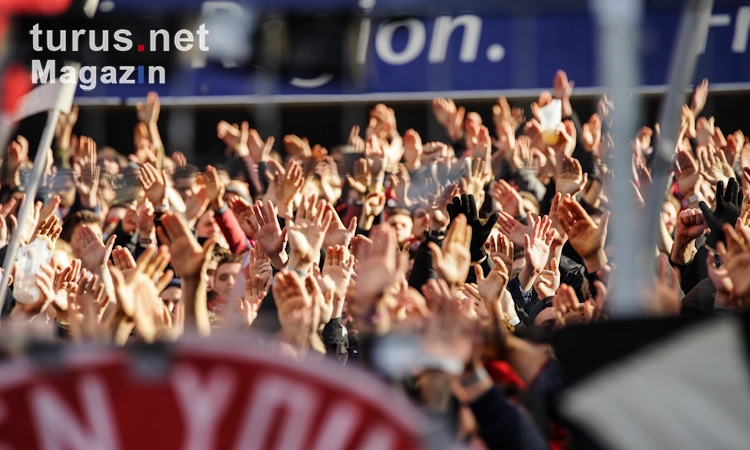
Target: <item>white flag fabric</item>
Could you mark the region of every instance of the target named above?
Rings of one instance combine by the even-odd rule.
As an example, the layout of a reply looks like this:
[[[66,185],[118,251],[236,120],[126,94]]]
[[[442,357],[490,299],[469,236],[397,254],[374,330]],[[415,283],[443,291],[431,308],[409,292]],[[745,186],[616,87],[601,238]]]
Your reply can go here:
[[[742,320],[738,317],[724,317],[689,326],[598,372],[569,389],[562,397],[561,412],[604,448],[632,450],[677,448],[682,449],[731,449],[750,448],[750,371]]]

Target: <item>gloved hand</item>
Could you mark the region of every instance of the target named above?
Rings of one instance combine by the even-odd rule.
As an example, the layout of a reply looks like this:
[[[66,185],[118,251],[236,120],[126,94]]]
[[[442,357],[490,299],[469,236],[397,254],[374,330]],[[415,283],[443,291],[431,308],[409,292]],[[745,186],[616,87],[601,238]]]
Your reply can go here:
[[[462,194],[461,197],[455,197],[452,204],[447,205],[447,210],[450,216],[451,223],[459,214],[464,214],[467,218],[467,222],[471,227],[472,231],[472,235],[470,247],[472,262],[476,262],[481,260],[487,256],[484,245],[492,230],[499,217],[499,213],[493,213],[483,225],[479,218],[476,203],[473,195],[469,194]]]
[[[729,178],[725,192],[723,180],[718,182],[716,192],[716,207],[714,211],[711,211],[708,205],[703,201],[699,202],[699,206],[703,213],[707,223],[711,231],[707,238],[707,244],[713,248],[720,241],[725,242],[725,237],[722,228],[725,223],[733,227],[740,216],[744,197],[743,190],[735,178]]]

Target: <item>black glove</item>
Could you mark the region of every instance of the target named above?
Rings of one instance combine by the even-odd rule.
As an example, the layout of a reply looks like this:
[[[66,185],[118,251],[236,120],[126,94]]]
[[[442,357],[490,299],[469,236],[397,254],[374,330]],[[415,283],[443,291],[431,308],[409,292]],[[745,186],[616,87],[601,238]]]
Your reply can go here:
[[[715,247],[719,241],[725,242],[724,232],[722,228],[724,224],[728,224],[733,227],[740,216],[744,197],[743,190],[735,178],[730,178],[725,192],[723,180],[718,182],[716,192],[716,208],[713,212],[703,200],[698,204],[703,213],[711,232],[708,236],[706,242],[711,247]]]
[[[464,214],[467,218],[467,223],[472,229],[472,235],[470,247],[472,262],[476,262],[481,260],[487,256],[484,245],[492,230],[499,217],[499,213],[493,213],[483,226],[480,221],[475,200],[473,195],[462,194],[461,197],[455,197],[452,204],[447,205],[447,209],[450,216],[451,223],[460,214]]]

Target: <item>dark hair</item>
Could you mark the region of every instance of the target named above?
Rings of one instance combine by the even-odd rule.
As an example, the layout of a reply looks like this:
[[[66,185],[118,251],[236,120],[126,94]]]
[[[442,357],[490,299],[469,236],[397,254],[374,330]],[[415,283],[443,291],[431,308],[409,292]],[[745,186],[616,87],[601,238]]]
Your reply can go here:
[[[176,180],[179,179],[187,179],[197,175],[201,172],[198,167],[194,165],[190,164],[176,168],[172,178]]]
[[[218,245],[215,245],[213,249],[212,255],[212,259],[218,261],[220,261],[228,257],[232,256],[232,255],[231,251],[225,248]]]
[[[89,210],[81,210],[67,216],[63,222],[60,238],[62,240],[69,243],[71,242],[73,232],[78,225],[91,224],[101,224],[101,219],[97,214]]]
[[[243,259],[244,258],[240,255],[235,255],[231,253],[221,258],[218,262],[217,269],[223,265],[223,264],[234,263],[241,263]]]

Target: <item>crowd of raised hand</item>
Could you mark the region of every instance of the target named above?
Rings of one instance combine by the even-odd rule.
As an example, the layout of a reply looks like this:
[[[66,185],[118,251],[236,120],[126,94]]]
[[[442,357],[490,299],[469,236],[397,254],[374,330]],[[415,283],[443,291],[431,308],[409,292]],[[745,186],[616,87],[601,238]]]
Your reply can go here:
[[[153,92],[138,109],[133,151],[99,146],[90,138],[73,134],[78,109],[60,118],[39,191],[29,217],[16,217],[24,197],[23,174],[31,169],[28,140],[19,135],[9,146],[1,171],[0,246],[17,233],[23,247],[42,240],[50,253],[32,272],[13,270],[2,322],[47,324],[61,343],[95,341],[126,345],[136,342],[175,341],[185,335],[243,331],[272,350],[296,359],[326,355],[343,366],[360,366],[391,379],[376,359],[378,345],[392,336],[412,336],[419,344],[402,376],[415,401],[429,410],[444,411],[450,397],[466,412],[455,427],[456,436],[490,448],[514,444],[543,449],[550,434],[548,420],[534,421],[523,412],[518,390],[533,391],[538,378],[565,380],[548,347],[533,330],[557,330],[570,325],[608,321],[607,283],[616,266],[616,250],[606,236],[613,176],[631,178],[637,207],[642,207],[659,134],[658,124],[640,129],[630,148],[615,148],[610,132],[613,103],[604,96],[590,119],[579,118],[570,103],[574,84],[559,70],[551,92],[543,92],[527,112],[501,97],[492,108],[493,124],[483,125],[481,116],[440,97],[431,106],[451,142],[424,142],[417,130],[399,130],[394,110],[380,103],[371,110],[364,132],[355,124],[347,142],[329,150],[295,135],[286,135],[278,147],[273,136],[264,139],[247,124],[218,123],[216,133],[228,151],[205,169],[194,166],[181,152],[166,152],[158,131],[159,99]],[[709,90],[705,80],[683,108],[672,182],[664,195],[660,238],[653,257],[660,259],[653,289],[637,292],[643,310],[656,315],[704,315],[739,312],[750,293],[750,216],[742,194],[750,182],[750,147],[741,131],[725,135],[712,118],[700,117]],[[542,129],[539,114],[554,100],[560,100],[563,120],[552,131]],[[632,171],[615,174],[608,164],[614,152],[632,152]],[[561,381],[544,388],[553,393],[565,389]]]

